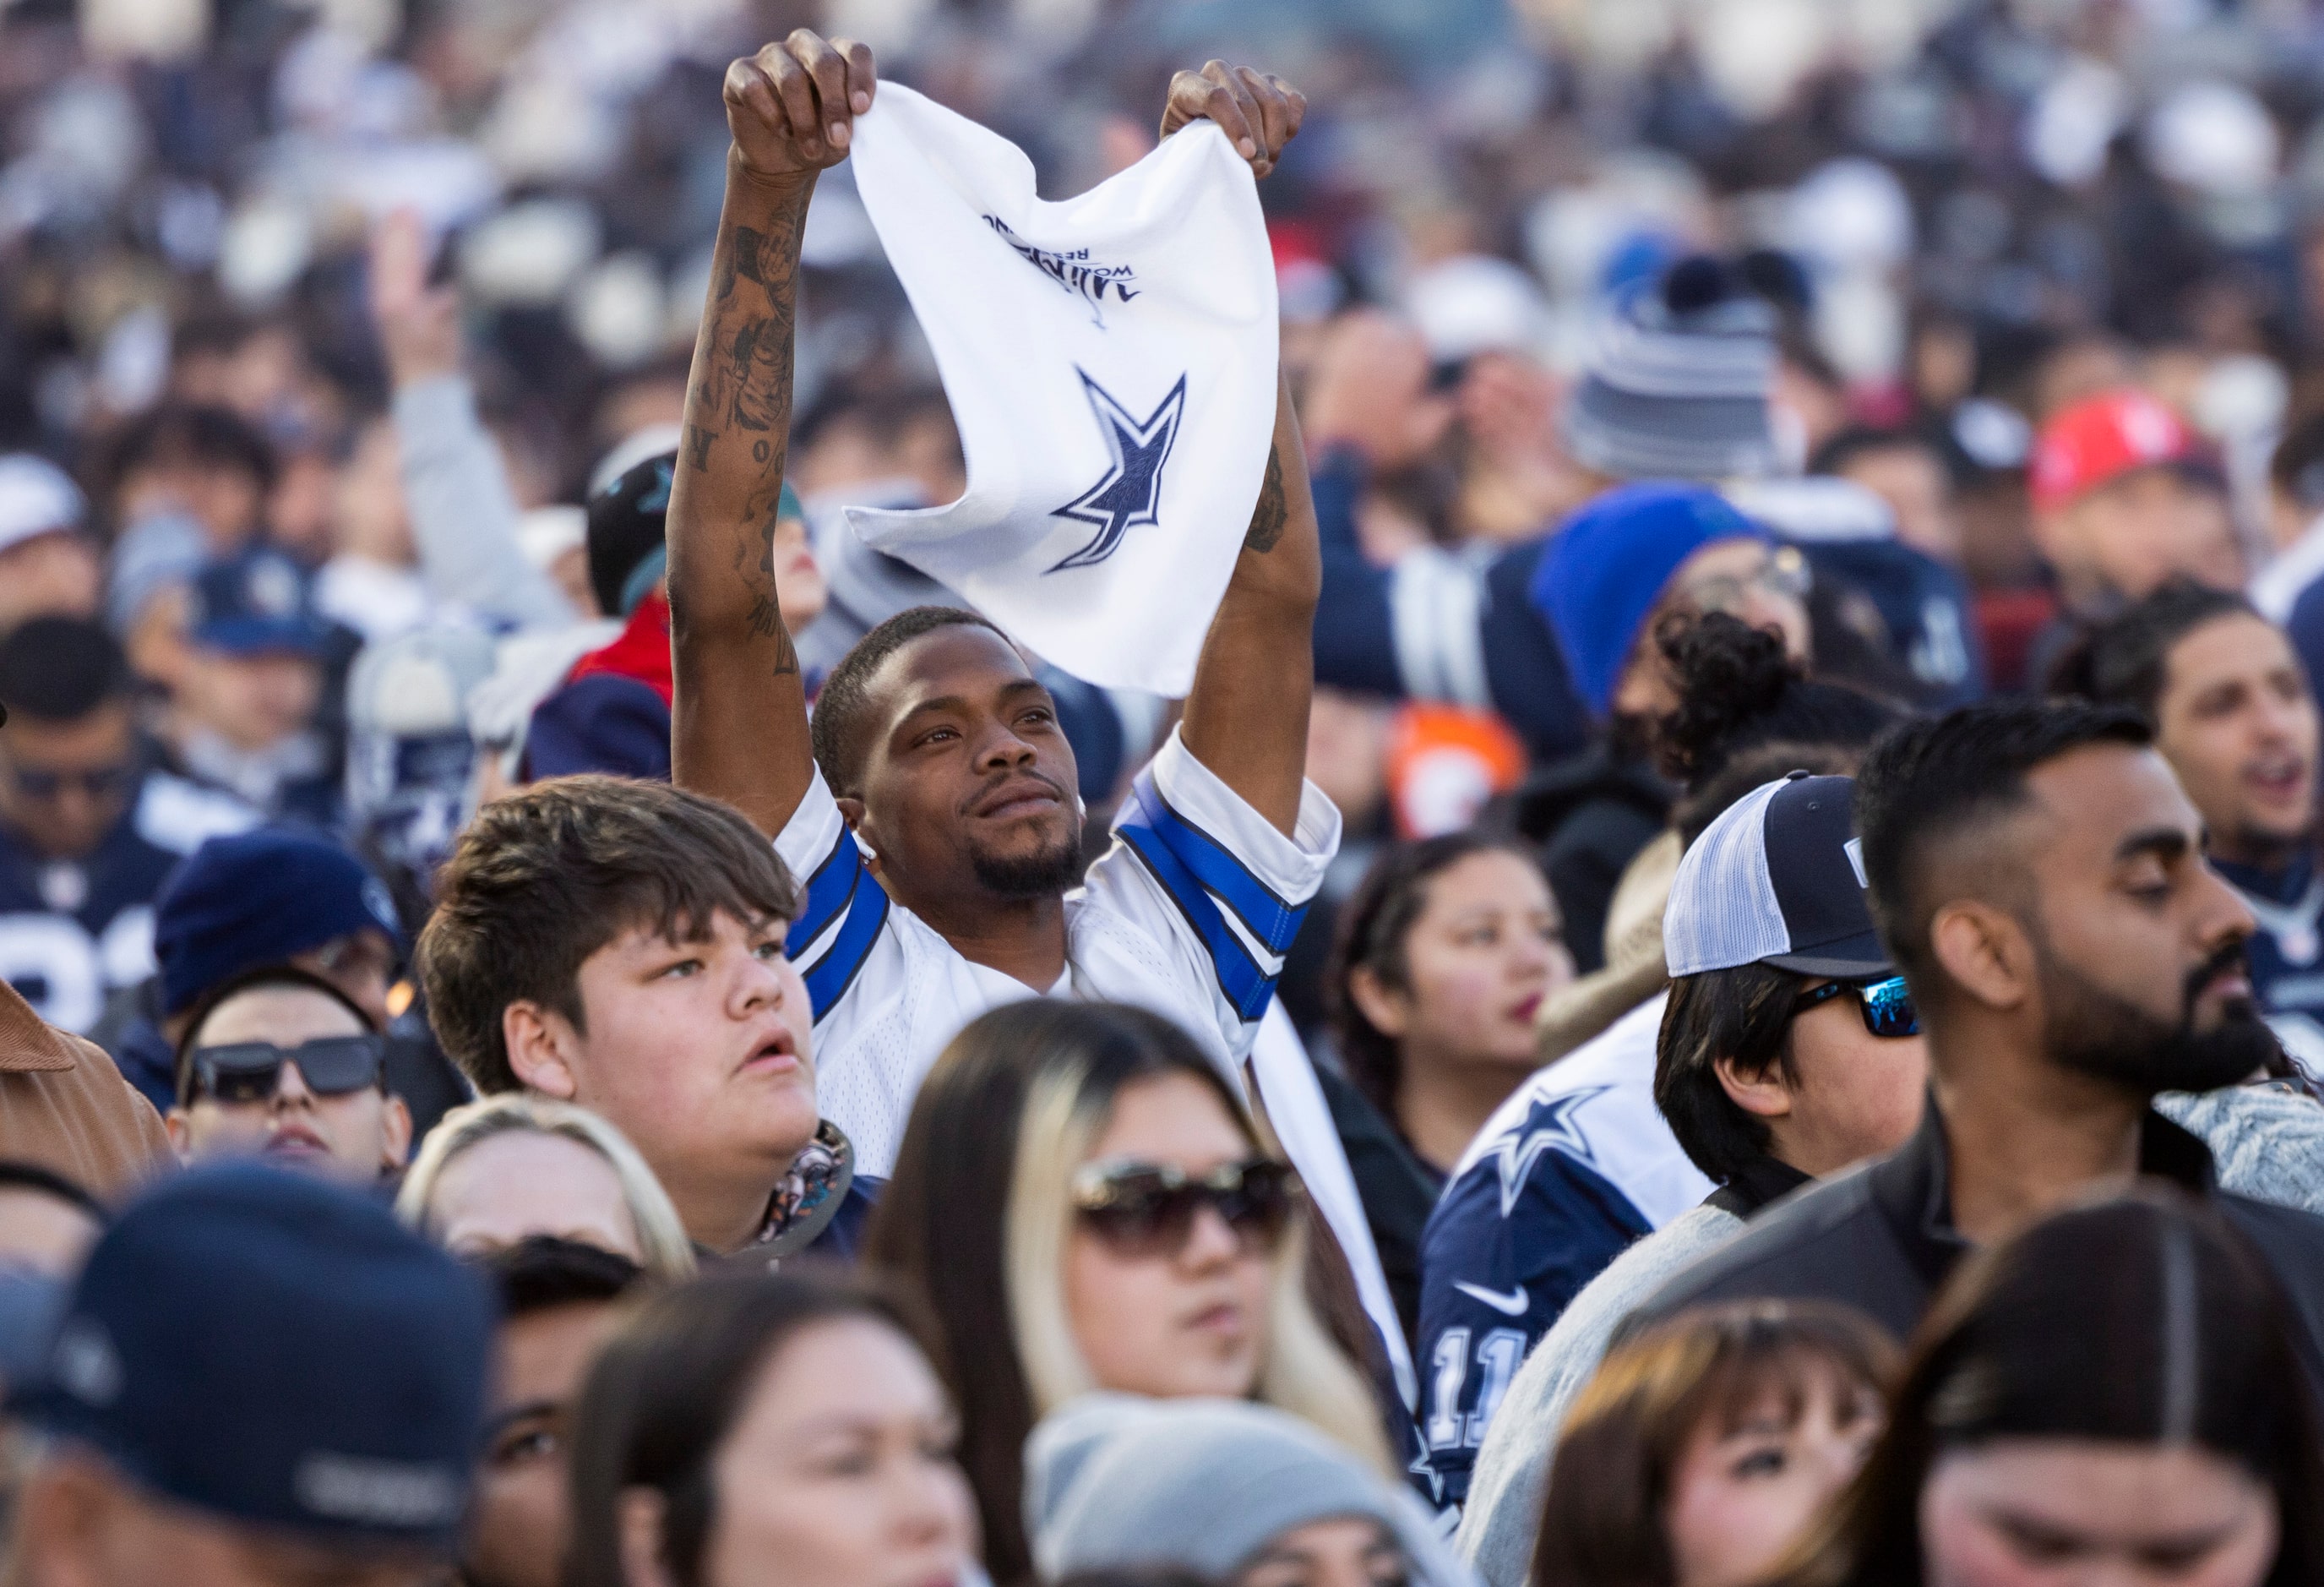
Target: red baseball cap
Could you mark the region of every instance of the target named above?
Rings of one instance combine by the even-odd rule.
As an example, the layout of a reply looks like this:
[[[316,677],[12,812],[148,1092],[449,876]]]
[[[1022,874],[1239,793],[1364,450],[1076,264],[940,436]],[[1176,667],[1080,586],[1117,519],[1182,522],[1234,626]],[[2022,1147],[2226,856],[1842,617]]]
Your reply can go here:
[[[2125,474],[2144,467],[2198,461],[2201,455],[2192,433],[2172,410],[2141,391],[2119,390],[2082,400],[2059,411],[2041,429],[2032,454],[2028,489],[2036,512],[2050,512]]]

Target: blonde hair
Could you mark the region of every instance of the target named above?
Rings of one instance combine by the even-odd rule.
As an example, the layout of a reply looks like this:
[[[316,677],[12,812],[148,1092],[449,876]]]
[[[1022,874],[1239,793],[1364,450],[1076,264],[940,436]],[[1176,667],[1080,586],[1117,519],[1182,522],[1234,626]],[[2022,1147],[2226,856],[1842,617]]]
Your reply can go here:
[[[402,1183],[395,1204],[395,1214],[409,1227],[431,1237],[431,1202],[443,1173],[454,1158],[484,1140],[506,1133],[527,1132],[563,1137],[594,1150],[612,1167],[639,1238],[644,1269],[664,1281],[678,1282],[694,1275],[695,1253],[671,1199],[637,1150],[613,1125],[590,1111],[565,1102],[522,1093],[507,1093],[450,1109],[425,1139]]]
[[[1021,1116],[1004,1221],[1005,1291],[1036,1418],[1100,1386],[1078,1347],[1066,1309],[1063,1279],[1065,1248],[1074,1220],[1070,1182],[1108,1123],[1115,1093],[1088,1085],[1089,1069],[1070,1064],[1044,1073],[1028,1090]],[[1301,1417],[1364,1460],[1389,1481],[1400,1481],[1383,1435],[1375,1394],[1309,1305],[1305,1282],[1308,1245],[1305,1215],[1295,1219],[1271,1254],[1268,1324],[1255,1400]],[[1259,1121],[1239,1105],[1229,1107],[1236,1122],[1263,1155],[1278,1156]]]

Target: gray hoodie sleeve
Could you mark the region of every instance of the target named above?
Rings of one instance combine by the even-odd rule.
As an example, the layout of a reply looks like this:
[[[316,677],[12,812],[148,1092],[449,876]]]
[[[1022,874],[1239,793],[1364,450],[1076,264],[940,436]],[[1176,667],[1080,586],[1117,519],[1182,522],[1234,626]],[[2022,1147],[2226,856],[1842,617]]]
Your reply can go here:
[[[2169,1093],[2156,1098],[2154,1107],[2172,1121],[2202,1139],[2212,1152],[2218,1184],[2226,1190],[2281,1205],[2324,1214],[2324,1104],[2287,1083],[2228,1087],[2204,1093]]]
[[[1525,1361],[1487,1426],[1454,1545],[1490,1587],[1525,1587],[1530,1579],[1540,1515],[1558,1430],[1582,1389],[1593,1377],[1618,1325],[1677,1269],[1740,1230],[1741,1219],[1709,1204],[1693,1208],[1628,1249],[1582,1289]]]
[[[555,583],[524,557],[516,536],[521,512],[511,490],[499,450],[477,415],[470,385],[466,377],[452,374],[398,388],[391,413],[397,432],[409,518],[425,578],[435,595],[521,629],[567,626],[581,618]]]

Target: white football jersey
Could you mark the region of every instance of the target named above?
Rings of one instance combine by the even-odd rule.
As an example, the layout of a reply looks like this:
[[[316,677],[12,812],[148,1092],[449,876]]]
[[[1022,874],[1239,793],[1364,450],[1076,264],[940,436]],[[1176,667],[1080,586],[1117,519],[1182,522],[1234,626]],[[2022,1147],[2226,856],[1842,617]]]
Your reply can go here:
[[[1238,1094],[1244,1094],[1243,1069],[1290,945],[1341,839],[1340,814],[1314,784],[1305,785],[1295,835],[1287,838],[1185,749],[1176,731],[1135,783],[1115,822],[1113,846],[1089,867],[1083,888],[1066,896],[1067,971],[1049,995],[1139,1005],[1172,1020],[1204,1047]],[[943,1048],[965,1024],[988,1010],[1036,994],[1036,989],[963,956],[936,930],[892,900],[874,878],[819,771],[776,844],[782,859],[805,883],[806,904],[787,941],[811,997],[819,1105],[854,1143],[859,1173],[890,1174],[918,1084]]]

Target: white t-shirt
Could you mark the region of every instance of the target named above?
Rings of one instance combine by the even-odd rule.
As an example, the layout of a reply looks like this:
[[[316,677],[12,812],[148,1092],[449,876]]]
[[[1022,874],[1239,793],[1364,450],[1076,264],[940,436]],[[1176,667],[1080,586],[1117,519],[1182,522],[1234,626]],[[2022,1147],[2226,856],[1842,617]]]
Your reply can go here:
[[[1090,866],[1082,889],[1066,896],[1067,971],[1050,995],[1139,1005],[1172,1020],[1202,1044],[1236,1093],[1283,960],[1341,839],[1340,814],[1318,788],[1305,785],[1294,836],[1286,837],[1192,755],[1175,731],[1123,801],[1111,848]],[[775,845],[787,864],[806,881],[807,902],[788,937],[788,951],[803,973],[813,1006],[819,1105],[854,1144],[859,1173],[890,1174],[918,1084],[945,1045],[968,1022],[989,1010],[1037,994],[1035,988],[965,958],[933,928],[891,900],[872,875],[819,771]]]

